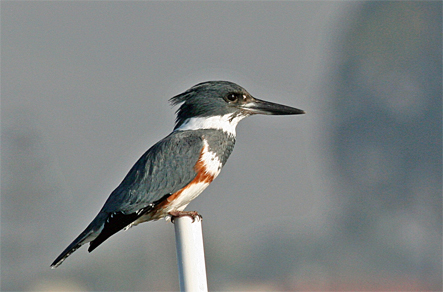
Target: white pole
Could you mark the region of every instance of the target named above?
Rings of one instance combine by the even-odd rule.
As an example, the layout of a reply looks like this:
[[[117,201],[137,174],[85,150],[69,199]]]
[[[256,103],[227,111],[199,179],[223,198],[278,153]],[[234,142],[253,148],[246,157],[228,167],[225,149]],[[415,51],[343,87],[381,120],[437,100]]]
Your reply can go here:
[[[205,262],[201,218],[198,216],[195,217],[195,221],[189,216],[183,216],[181,217],[174,218],[177,257],[179,274],[180,288],[181,292],[208,292],[207,282]]]

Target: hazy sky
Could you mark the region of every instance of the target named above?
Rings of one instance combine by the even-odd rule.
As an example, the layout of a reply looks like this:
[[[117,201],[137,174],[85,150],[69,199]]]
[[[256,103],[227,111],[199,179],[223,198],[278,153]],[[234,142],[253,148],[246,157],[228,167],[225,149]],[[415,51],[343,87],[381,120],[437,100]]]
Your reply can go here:
[[[80,271],[86,273],[95,266],[87,267],[114,257],[111,266],[130,255],[135,257],[147,250],[149,259],[158,264],[156,272],[150,271],[149,277],[163,277],[175,268],[174,253],[160,264],[150,258],[164,254],[162,247],[173,241],[172,226],[163,222],[143,224],[125,233],[116,235],[91,255],[83,247],[73,255],[56,272],[48,270],[50,263],[92,220],[114,188],[119,184],[129,169],[148,148],[172,131],[175,109],[168,104],[169,98],[204,80],[229,80],[243,86],[255,97],[304,109],[308,114],[300,116],[256,116],[243,120],[237,128],[237,142],[234,151],[220,175],[206,191],[186,209],[199,211],[204,216],[204,232],[208,240],[243,243],[263,235],[266,229],[280,229],[282,234],[294,235],[301,230],[316,230],[313,234],[322,235],[326,212],[335,205],[327,189],[332,178],[324,176],[331,160],[325,149],[332,125],[325,123],[327,117],[334,117],[326,93],[336,65],[341,61],[334,52],[360,7],[361,2],[315,1],[206,2],[96,1],[61,2],[3,1],[1,9],[1,63],[2,191],[9,195],[2,198],[2,252],[11,250],[10,256],[2,259],[3,277],[8,276],[8,289],[33,289],[45,281],[80,278]],[[94,288],[106,290],[121,289],[107,286],[105,271]],[[175,289],[175,286],[152,286],[152,289]],[[21,273],[24,269],[30,277],[24,284]],[[5,272],[5,260],[14,269]],[[11,240],[3,241],[5,234]]]
[[[43,2],[10,2],[2,6],[2,120],[4,129],[24,125],[38,133],[52,169],[59,178],[64,194],[80,206],[81,214],[92,218],[94,213],[140,155],[155,142],[170,132],[173,126],[175,109],[170,108],[167,99],[201,81],[217,79],[231,80],[243,86],[258,98],[290,105],[306,110],[308,115],[293,117],[253,117],[239,124],[237,146],[229,162],[214,186],[205,195],[209,213],[222,216],[224,207],[234,214],[252,215],[266,205],[270,216],[280,216],[303,202],[303,195],[311,191],[307,153],[311,125],[318,115],[316,85],[321,75],[315,68],[323,66],[321,53],[330,19],[339,10],[349,5],[309,2],[281,3],[259,2],[202,3],[118,2]],[[79,213],[70,208],[67,216],[77,217]],[[200,204],[191,206],[205,213]],[[228,219],[226,223],[235,225],[236,220]],[[251,195],[255,200],[249,203]]]

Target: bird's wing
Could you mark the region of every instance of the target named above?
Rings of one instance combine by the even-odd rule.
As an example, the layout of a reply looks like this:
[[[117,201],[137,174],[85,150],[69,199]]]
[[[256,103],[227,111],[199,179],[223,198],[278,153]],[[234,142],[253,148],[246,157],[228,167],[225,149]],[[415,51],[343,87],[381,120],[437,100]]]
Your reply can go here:
[[[200,157],[202,149],[204,145],[202,136],[194,134],[190,131],[185,131],[181,132],[174,132],[150,148],[136,163],[132,168],[119,186],[113,191],[100,212],[97,218],[103,218],[94,223],[95,219],[91,225],[95,225],[95,230],[101,228],[99,232],[95,233],[95,238],[91,238],[90,245],[87,251],[92,251],[108,238],[120,230],[127,227],[131,226],[137,219],[153,210],[161,202],[187,185],[195,178],[197,174],[194,168]]]
[[[99,213],[83,232],[67,247],[51,265],[54,268],[58,266],[71,254],[82,245],[91,242],[88,251],[91,251],[112,235],[134,222],[141,216],[151,210],[170,195],[180,190],[192,181],[197,174],[194,168],[199,159],[203,146],[203,139],[201,135],[197,135],[190,131],[174,132],[154,145],[138,160],[121,183],[111,194]]]
[[[193,135],[191,130],[190,131],[174,132],[153,146],[138,160],[118,187],[112,193],[106,202],[101,211],[106,213],[121,212],[128,214],[140,212],[140,210],[158,203],[167,196],[173,194],[181,189],[194,179],[197,173],[194,168],[200,156],[203,146],[203,138],[199,135]]]

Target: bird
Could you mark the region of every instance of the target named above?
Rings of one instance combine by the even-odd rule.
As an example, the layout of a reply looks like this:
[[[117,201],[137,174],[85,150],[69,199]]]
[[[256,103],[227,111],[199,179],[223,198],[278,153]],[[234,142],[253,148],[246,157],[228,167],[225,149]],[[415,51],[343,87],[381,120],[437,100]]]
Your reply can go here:
[[[255,98],[242,87],[230,81],[206,81],[195,85],[182,93],[172,97],[169,101],[174,106],[179,106],[176,112],[175,125],[171,133],[148,149],[136,162],[122,181],[110,195],[97,215],[81,234],[50,264],[53,269],[61,265],[64,260],[83,245],[89,243],[88,251],[91,252],[111,236],[121,230],[126,230],[142,222],[186,216],[194,217],[199,214],[194,211],[184,211],[188,204],[204,191],[213,180],[217,177],[233,150],[236,139],[236,125],[243,119],[249,116],[258,114],[271,115],[292,115],[305,114],[303,110],[292,107],[265,101]]]

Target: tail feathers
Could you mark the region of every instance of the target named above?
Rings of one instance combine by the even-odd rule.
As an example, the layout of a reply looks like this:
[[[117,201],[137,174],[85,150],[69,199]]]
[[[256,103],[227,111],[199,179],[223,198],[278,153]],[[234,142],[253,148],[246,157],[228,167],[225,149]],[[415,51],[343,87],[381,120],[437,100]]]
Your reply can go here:
[[[170,195],[168,194],[161,199],[133,213],[127,214],[121,211],[112,213],[100,212],[97,216],[83,232],[67,247],[51,265],[53,269],[57,267],[69,256],[80,247],[87,243],[91,243],[87,251],[91,252],[112,235],[123,229],[131,226],[135,223],[137,219],[153,209],[153,207]]]
[[[97,229],[92,227],[95,224],[94,220],[72,243],[59,255],[51,265],[51,268],[54,269],[61,265],[63,261],[79,248],[83,245],[95,239],[100,232],[103,227],[98,230]]]
[[[51,264],[51,268],[54,269],[56,268],[63,263],[63,261],[79,248],[80,248],[82,244],[78,243],[79,244],[72,245],[72,244],[61,254],[57,257],[55,261]]]
[[[87,251],[91,252],[111,236],[121,230],[131,226],[131,224],[135,221],[141,216],[143,215],[144,211],[143,209],[139,212],[132,213],[130,214],[126,214],[122,212],[115,212],[111,214],[107,219],[103,229],[101,230],[100,234],[90,242],[90,245]],[[151,208],[151,206],[148,207]]]

